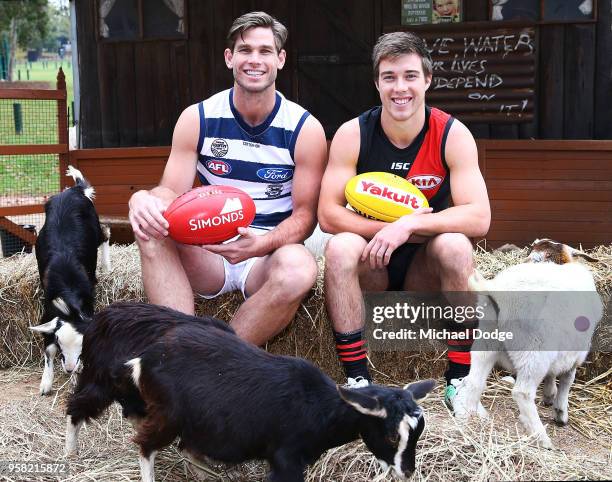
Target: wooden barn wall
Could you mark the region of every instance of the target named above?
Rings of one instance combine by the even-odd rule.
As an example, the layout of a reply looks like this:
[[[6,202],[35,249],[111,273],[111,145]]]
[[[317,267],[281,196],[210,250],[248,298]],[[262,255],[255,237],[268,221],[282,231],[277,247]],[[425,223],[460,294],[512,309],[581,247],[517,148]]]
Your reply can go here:
[[[610,0],[598,0],[597,22],[577,24],[551,24],[539,26],[538,59],[537,98],[535,119],[532,123],[496,124],[472,123],[468,124],[475,137],[486,139],[612,139],[612,8]],[[464,0],[464,21],[488,21],[488,0]],[[400,25],[401,0],[382,0],[382,26]]]
[[[486,182],[492,209],[491,227],[482,245],[491,250],[508,242],[524,247],[536,238],[549,237],[572,245],[587,248],[610,243],[612,236],[612,141],[494,140],[478,140],[480,166]],[[156,185],[161,177],[170,148],[165,147],[100,149],[84,149],[70,151],[70,163],[80,169],[96,189],[96,208],[105,221],[110,217],[115,239],[131,243],[131,232],[125,222],[128,212],[128,201],[132,194],[139,189],[148,189]],[[124,228],[126,238],[116,236]]]
[[[81,134],[84,148],[170,145],[174,124],[185,107],[231,85],[233,77],[222,61],[226,32],[233,19],[246,11],[265,10],[278,18],[289,28],[288,60],[277,81],[278,88],[289,98],[300,103],[321,120],[329,137],[339,125],[377,102],[377,94],[371,81],[370,52],[383,27],[400,24],[401,0],[294,0],[187,0],[188,36],[187,40],[126,42],[100,42],[97,38],[95,2],[88,0],[75,0],[81,84]],[[506,139],[612,139],[612,54],[611,4],[608,0],[599,0],[597,23],[539,25],[537,97],[534,122],[506,124],[469,123],[469,127],[477,138]],[[488,0],[464,1],[466,22],[487,20]]]

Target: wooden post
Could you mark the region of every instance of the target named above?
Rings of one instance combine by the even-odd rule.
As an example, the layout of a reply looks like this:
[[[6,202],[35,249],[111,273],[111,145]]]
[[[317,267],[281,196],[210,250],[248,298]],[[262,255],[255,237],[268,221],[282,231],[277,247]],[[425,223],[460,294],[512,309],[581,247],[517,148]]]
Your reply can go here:
[[[66,85],[64,72],[60,66],[57,77],[57,90],[63,91],[63,97],[57,100],[57,115],[58,137],[58,143],[67,147],[68,142],[67,107]],[[58,155],[59,157],[59,169],[60,189],[64,189],[68,185],[66,176],[64,175],[68,167],[69,154],[66,152]]]

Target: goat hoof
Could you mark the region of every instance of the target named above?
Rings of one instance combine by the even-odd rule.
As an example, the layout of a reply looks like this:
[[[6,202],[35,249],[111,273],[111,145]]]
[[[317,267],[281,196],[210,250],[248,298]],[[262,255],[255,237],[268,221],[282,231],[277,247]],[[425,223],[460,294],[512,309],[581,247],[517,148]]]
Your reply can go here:
[[[541,440],[540,443],[541,447],[548,450],[553,450],[554,448],[554,446],[551,440],[549,439],[545,439],[547,440]]]
[[[568,423],[568,415],[566,411],[558,409],[555,409],[555,415],[554,419],[557,425],[560,426],[566,426]]]
[[[39,394],[42,396],[46,396],[51,394],[52,390],[52,386],[48,385],[45,385],[41,384],[39,390]]]

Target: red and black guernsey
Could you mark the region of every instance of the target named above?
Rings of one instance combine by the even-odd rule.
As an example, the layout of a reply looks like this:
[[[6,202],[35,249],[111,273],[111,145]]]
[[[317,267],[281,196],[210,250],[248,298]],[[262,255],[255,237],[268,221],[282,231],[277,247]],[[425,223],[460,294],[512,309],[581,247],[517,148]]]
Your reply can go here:
[[[380,119],[382,107],[378,106],[365,112],[359,116],[361,143],[357,167],[357,174],[369,172],[389,172],[408,179],[421,190],[428,200],[431,207],[437,212],[447,208],[450,196],[450,180],[449,171],[445,158],[445,148],[447,136],[454,119],[452,116],[436,108],[425,107],[426,112],[424,126],[413,142],[407,147],[402,149],[395,146],[389,141],[382,128]]]

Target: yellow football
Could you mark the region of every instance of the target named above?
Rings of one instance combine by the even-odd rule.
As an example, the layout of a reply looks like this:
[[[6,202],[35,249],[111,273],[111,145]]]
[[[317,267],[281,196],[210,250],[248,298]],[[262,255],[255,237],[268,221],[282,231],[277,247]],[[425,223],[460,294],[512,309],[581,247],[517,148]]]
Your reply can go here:
[[[397,175],[385,172],[370,172],[355,176],[348,181],[345,188],[346,200],[355,211],[368,218],[389,222],[396,221],[399,217],[413,213],[417,208],[429,207],[427,199],[423,193],[408,180]]]

